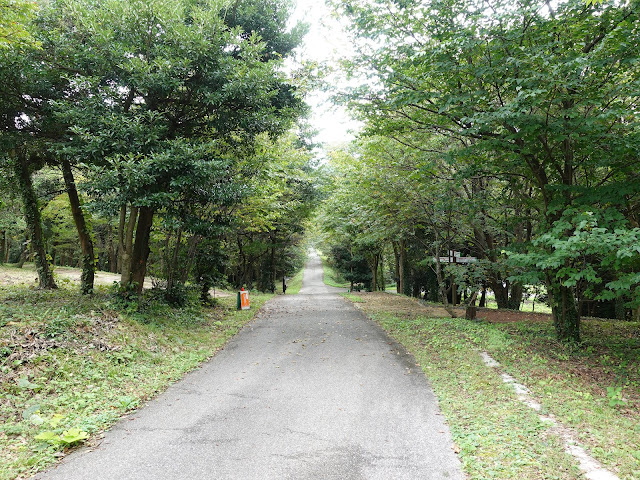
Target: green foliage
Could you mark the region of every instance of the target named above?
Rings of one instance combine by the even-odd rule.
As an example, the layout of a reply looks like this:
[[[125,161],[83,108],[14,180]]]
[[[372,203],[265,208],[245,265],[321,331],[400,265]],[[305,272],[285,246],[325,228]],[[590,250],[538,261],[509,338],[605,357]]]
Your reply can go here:
[[[568,209],[563,212],[562,218],[554,223],[551,229],[534,240],[532,245],[536,250],[532,249],[526,254],[513,254],[509,257],[514,264],[523,268],[523,273],[518,278],[524,281],[530,280],[538,272],[553,272],[554,279],[565,286],[578,289],[579,298],[604,299],[608,300],[621,296],[636,299],[629,303],[631,307],[637,307],[639,301],[640,276],[636,272],[640,264],[640,228],[628,228],[627,220],[615,209],[596,211],[577,209]],[[607,281],[609,277],[617,280]]]
[[[1,161],[18,146],[24,151],[30,174],[47,165],[70,165],[81,174],[79,185],[93,200],[86,206],[96,214],[95,223],[101,223],[99,261],[115,270],[116,241],[117,214],[141,215],[132,248],[139,291],[142,287],[150,248],[156,249],[151,260],[160,263],[171,255],[149,229],[159,227],[168,236],[184,233],[176,242],[176,260],[155,267],[154,274],[165,275],[172,290],[175,278],[184,284],[191,274],[198,245],[204,237],[221,238],[230,222],[231,210],[243,199],[264,197],[274,201],[248,220],[256,224],[239,226],[255,233],[280,229],[279,238],[266,242],[280,249],[278,270],[293,272],[299,259],[287,264],[302,229],[300,219],[309,208],[310,184],[300,173],[309,156],[288,147],[278,148],[278,156],[268,151],[306,109],[281,65],[301,39],[305,27],[287,25],[291,6],[288,1],[227,3],[214,0],[196,4],[187,0],[156,0],[148,2],[113,0],[97,4],[83,0],[45,2],[33,20],[32,31],[41,48],[1,51],[0,81],[12,87],[0,92],[0,108],[4,122],[0,148]],[[49,202],[45,214],[48,253],[57,261],[78,258],[71,235],[73,225],[60,197]],[[83,265],[93,266],[93,254],[81,256]],[[260,193],[256,187],[265,185],[274,190]],[[289,219],[276,226],[274,218]]]
[[[357,227],[357,238],[364,242],[379,224],[384,232],[404,241],[416,239],[431,258],[451,249],[470,251],[477,257],[491,262],[485,280],[501,306],[519,306],[522,283],[547,283],[559,337],[579,341],[579,306],[584,298],[604,300],[624,297],[625,288],[635,290],[638,253],[632,246],[637,239],[639,193],[637,172],[640,122],[632,106],[637,104],[640,80],[637,4],[611,2],[585,7],[584,2],[571,0],[545,5],[530,1],[517,4],[502,0],[488,2],[398,2],[391,0],[333,2],[338,13],[349,19],[357,54],[344,62],[346,76],[375,79],[340,95],[367,124],[351,182],[350,199],[359,206],[366,220]],[[600,241],[612,246],[610,253],[594,251]],[[512,252],[511,263],[505,264],[504,250]],[[594,220],[576,218],[591,211]]]
[[[28,31],[28,23],[35,13],[37,6],[36,2],[27,0],[2,0],[0,3],[0,48],[16,47],[26,44],[32,44],[34,41]]]
[[[77,428],[73,428],[64,431],[60,434],[58,434],[53,431],[44,431],[33,437],[37,440],[44,441],[57,446],[68,447],[80,443],[89,438],[89,434],[88,433]]]
[[[610,386],[606,388],[607,393],[607,397],[609,401],[609,406],[614,407],[620,406],[626,403],[622,396],[622,387],[616,387]]]

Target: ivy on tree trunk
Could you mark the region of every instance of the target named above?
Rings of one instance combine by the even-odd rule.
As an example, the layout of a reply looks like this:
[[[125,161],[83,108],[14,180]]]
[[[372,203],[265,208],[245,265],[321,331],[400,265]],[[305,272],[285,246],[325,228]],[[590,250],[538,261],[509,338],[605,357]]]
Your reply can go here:
[[[14,169],[20,192],[23,202],[23,206],[25,219],[31,238],[31,243],[35,257],[35,261],[39,282],[39,287],[45,289],[53,289],[57,288],[50,266],[47,259],[43,236],[41,215],[32,181],[27,158],[22,154],[14,155]]]

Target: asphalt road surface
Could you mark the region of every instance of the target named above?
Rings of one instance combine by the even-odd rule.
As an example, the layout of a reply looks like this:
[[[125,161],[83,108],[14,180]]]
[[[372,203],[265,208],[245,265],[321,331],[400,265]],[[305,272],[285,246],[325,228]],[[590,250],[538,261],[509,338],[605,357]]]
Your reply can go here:
[[[372,322],[322,282],[320,259],[312,257],[305,270],[303,287],[299,295],[278,296],[267,303],[257,319],[242,330],[218,355],[144,407],[118,423],[96,449],[76,452],[65,459],[61,465],[35,478],[44,479],[369,479],[463,479],[458,459],[453,451],[450,436],[427,381],[414,359]]]

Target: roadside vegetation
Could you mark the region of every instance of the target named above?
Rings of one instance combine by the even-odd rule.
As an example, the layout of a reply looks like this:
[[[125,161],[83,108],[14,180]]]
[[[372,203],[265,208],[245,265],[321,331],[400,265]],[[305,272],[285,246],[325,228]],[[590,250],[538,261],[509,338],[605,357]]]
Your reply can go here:
[[[352,293],[345,295],[410,351],[432,384],[451,429],[465,471],[474,479],[572,479],[583,478],[574,459],[565,453],[561,442],[531,408],[520,402],[512,387],[504,383],[498,373],[483,363],[479,352],[486,352],[501,364],[500,369],[527,387],[542,406],[541,414],[550,415],[575,432],[575,436],[591,455],[624,480],[638,480],[640,476],[640,323],[590,319],[583,323],[583,344],[576,346],[558,341],[551,321],[533,321],[523,312],[520,320],[501,323],[448,318],[444,308],[435,309],[404,296],[376,293]]]
[[[329,265],[326,256],[321,255],[323,272],[323,280],[325,284],[333,287],[342,288],[350,288],[350,282],[346,281],[338,271]]]
[[[84,442],[92,443],[124,414],[134,410],[210,357],[247,322],[251,320],[270,294],[251,293],[251,310],[237,311],[235,294],[219,298],[207,305],[201,305],[197,289],[189,291],[187,305],[172,308],[163,301],[161,291],[146,290],[140,299],[123,300],[111,287],[98,286],[92,296],[80,295],[76,285],[62,285],[56,290],[40,290],[24,284],[0,288],[0,392],[0,480],[26,477],[53,464],[75,446]]]
[[[326,198],[318,220],[325,238],[321,249],[344,279],[376,292],[391,278],[397,283],[397,292],[442,304],[453,317],[456,305],[487,307],[493,301],[499,309],[512,310],[543,304],[551,313],[558,339],[581,345],[581,317],[640,321],[640,175],[640,117],[636,107],[640,102],[640,22],[638,2],[569,0],[553,2],[494,0],[443,1],[337,0],[331,2],[355,47],[341,65],[345,80],[337,95],[365,125],[357,140],[333,151],[324,165]]]
[[[292,277],[287,279],[286,284],[287,285],[286,292],[287,295],[294,295],[298,293],[302,287],[304,268],[297,271]],[[277,286],[276,291],[277,294],[282,294],[282,285],[280,282]]]

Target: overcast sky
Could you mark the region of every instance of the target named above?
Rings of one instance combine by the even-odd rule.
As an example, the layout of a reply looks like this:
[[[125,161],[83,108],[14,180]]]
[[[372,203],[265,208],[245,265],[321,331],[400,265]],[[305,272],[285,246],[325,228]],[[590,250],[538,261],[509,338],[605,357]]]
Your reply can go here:
[[[341,26],[335,19],[331,18],[329,10],[325,5],[324,0],[297,0],[297,6],[292,17],[293,22],[302,21],[308,24],[310,28],[298,55],[301,59],[332,63],[337,57],[350,53],[349,42]],[[307,101],[312,109],[311,124],[319,132],[314,141],[324,143],[326,148],[352,140],[354,136],[349,131],[358,129],[359,123],[352,121],[344,109],[332,105],[329,99],[329,94],[321,92],[308,96]]]

